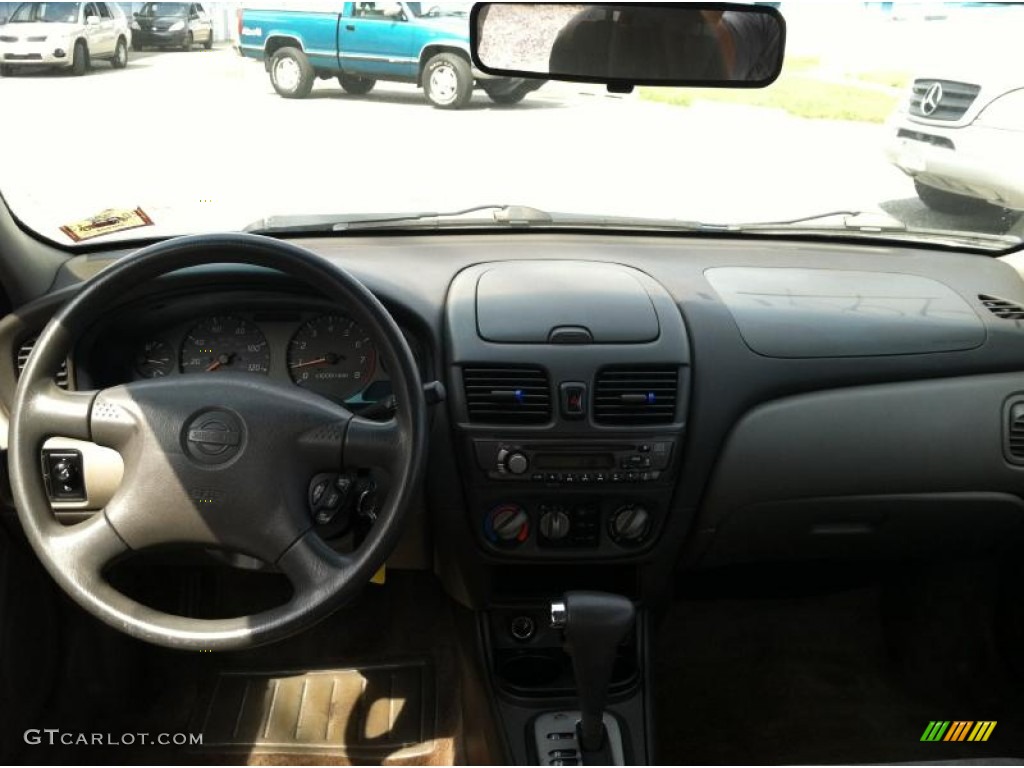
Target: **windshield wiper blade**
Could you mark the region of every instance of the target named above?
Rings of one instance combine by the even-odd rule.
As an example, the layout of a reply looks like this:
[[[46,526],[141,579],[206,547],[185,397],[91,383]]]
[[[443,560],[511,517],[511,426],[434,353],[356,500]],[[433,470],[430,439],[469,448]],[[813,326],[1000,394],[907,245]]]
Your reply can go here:
[[[832,229],[873,232],[881,231],[902,232],[908,229],[906,224],[885,213],[848,210],[838,210],[785,220],[743,223],[723,225],[722,229],[746,232],[767,231],[783,229],[789,230],[812,226],[817,227],[827,226]],[[827,224],[835,219],[834,225]]]
[[[369,229],[438,229],[457,226],[480,227],[527,227],[533,225],[551,225],[554,220],[551,214],[536,208],[525,206],[495,204],[474,206],[469,208],[447,212],[333,215],[311,215],[268,217],[246,227],[244,231],[260,233],[291,232],[336,232]]]
[[[716,232],[727,229],[726,225],[710,225],[699,222],[674,219],[549,212],[531,206],[509,205],[481,205],[456,211],[442,213],[323,215],[278,216],[262,219],[244,228],[246,232],[270,234],[275,233],[332,232],[378,229],[413,230],[437,230],[449,228],[592,228],[659,231]]]
[[[940,242],[955,245],[997,244],[1011,247],[1020,243],[1021,237],[1010,233],[1004,234],[974,231],[962,231],[911,226],[883,212],[846,211],[840,210],[783,221],[774,221],[727,225],[722,231],[770,234],[829,234],[836,233],[867,237],[888,238],[901,241]]]

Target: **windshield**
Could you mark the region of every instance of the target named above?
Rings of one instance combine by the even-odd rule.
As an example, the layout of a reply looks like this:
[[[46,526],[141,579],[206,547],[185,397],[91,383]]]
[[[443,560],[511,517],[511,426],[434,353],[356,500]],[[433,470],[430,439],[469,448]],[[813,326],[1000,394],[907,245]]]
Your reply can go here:
[[[44,22],[61,23],[75,23],[78,19],[78,3],[56,2],[54,3],[23,3],[15,10],[10,19],[10,23]]]
[[[162,17],[167,16],[178,16],[185,15],[188,9],[189,3],[146,3],[138,14],[144,16]]]
[[[429,18],[432,17],[468,17],[472,7],[472,3],[453,3],[437,4],[429,2],[410,2],[405,4],[413,16]]]
[[[89,40],[89,58],[77,72],[74,48],[39,42],[0,27],[0,194],[25,227],[67,248],[202,232],[349,226],[384,217],[381,228],[415,226],[410,217],[475,209],[476,213],[431,218],[434,226],[630,227],[644,225],[755,231],[950,243],[994,251],[1010,249],[1024,236],[1024,69],[1008,65],[1024,36],[1024,8],[1015,3],[800,1],[773,2],[787,22],[782,75],[769,88],[636,88],[630,93],[613,93],[601,84],[485,78],[468,63],[468,3],[206,3],[203,23],[163,31],[114,19],[121,31]],[[580,6],[516,4],[493,12],[494,46],[509,44],[501,29],[533,35],[541,46],[580,11]],[[11,22],[70,19],[75,4],[27,3],[17,8]],[[491,207],[512,205],[543,213],[526,221],[497,217]],[[174,14],[190,4],[147,3],[144,15]],[[746,56],[741,31],[730,31],[736,61]]]

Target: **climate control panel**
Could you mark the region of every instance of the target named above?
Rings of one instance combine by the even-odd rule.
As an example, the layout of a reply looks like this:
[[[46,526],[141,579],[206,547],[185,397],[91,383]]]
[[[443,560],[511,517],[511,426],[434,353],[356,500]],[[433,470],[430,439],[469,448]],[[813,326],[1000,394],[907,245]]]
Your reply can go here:
[[[650,501],[632,501],[628,499],[600,498],[558,499],[548,498],[532,501],[503,501],[490,506],[482,515],[480,529],[485,541],[502,552],[557,556],[569,554],[628,553],[652,541],[658,526],[657,506]]]

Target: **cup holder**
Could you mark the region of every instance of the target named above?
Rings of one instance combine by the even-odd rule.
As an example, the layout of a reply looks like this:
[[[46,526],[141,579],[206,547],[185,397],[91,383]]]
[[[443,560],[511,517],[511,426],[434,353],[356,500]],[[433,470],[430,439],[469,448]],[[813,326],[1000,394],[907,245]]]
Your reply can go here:
[[[547,688],[557,683],[565,672],[565,659],[553,653],[528,651],[505,656],[499,662],[497,670],[499,676],[512,687],[520,689],[530,689]]]

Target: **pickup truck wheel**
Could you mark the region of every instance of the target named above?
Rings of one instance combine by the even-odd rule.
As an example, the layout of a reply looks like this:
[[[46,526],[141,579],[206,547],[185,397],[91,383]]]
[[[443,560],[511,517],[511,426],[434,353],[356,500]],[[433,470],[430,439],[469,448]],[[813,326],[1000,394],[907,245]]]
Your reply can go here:
[[[368,93],[376,86],[376,80],[352,75],[347,75],[343,74],[338,76],[338,80],[342,88],[348,93],[356,95],[363,95]]]
[[[472,96],[474,81],[469,63],[465,58],[455,53],[443,52],[432,57],[425,66],[422,77],[422,85],[429,101],[436,107],[444,109],[460,109],[468,104]]]
[[[204,50],[210,50],[213,48],[214,40],[214,33],[211,27],[207,40],[204,42],[203,47]]]
[[[929,186],[915,179],[915,188],[919,197],[925,206],[937,212],[956,215],[965,215],[984,211],[993,206],[983,200],[950,192]]]
[[[316,76],[315,71],[302,51],[292,47],[286,47],[278,50],[274,55],[271,63],[270,74],[272,83],[277,93],[283,97],[299,99],[307,97],[311,92]]]
[[[516,104],[523,100],[526,96],[538,87],[533,82],[501,81],[482,85],[483,90],[492,101],[498,104]]]

